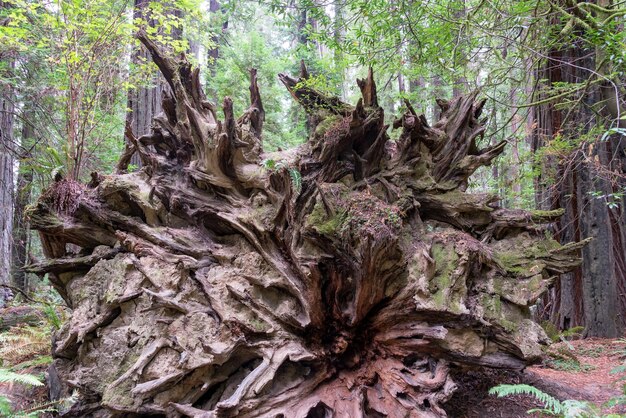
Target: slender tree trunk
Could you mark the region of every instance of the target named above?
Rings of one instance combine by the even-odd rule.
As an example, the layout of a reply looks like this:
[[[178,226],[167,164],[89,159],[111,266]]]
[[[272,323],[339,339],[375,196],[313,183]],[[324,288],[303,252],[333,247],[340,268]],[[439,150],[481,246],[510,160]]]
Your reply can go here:
[[[434,75],[432,78],[432,89],[433,97],[437,98],[444,97],[443,90],[444,92],[443,85],[443,81],[439,75]],[[440,119],[441,115],[441,110],[440,106],[436,103],[436,99],[431,101],[432,115],[433,119],[433,123]]]
[[[405,94],[406,92],[406,88],[404,76],[401,72],[398,72],[398,89],[400,94]]]
[[[469,91],[467,79],[464,74],[467,68],[468,58],[468,45],[466,39],[469,35],[465,26],[463,26],[459,33],[459,39],[455,49],[456,56],[455,57],[455,63],[454,68],[459,74],[453,82],[452,91],[453,97],[456,97]],[[467,16],[466,0],[461,0],[460,8],[454,15],[458,21],[464,21]]]
[[[160,109],[163,92],[165,85],[165,81],[157,71],[151,74],[146,74],[147,84],[130,89],[128,93],[126,121],[127,125],[131,127],[133,133],[138,137],[149,133],[153,118]],[[151,19],[149,11],[149,0],[135,0],[133,10],[133,19],[140,19],[150,26],[152,26],[156,23]],[[132,53],[131,62],[134,67],[150,61],[150,56],[147,50],[139,44]],[[136,152],[132,154],[130,162],[137,167],[141,167],[142,163]],[[126,142],[130,144],[129,139],[125,138]]]
[[[217,22],[212,26],[211,41],[212,45],[207,52],[207,63],[209,71],[209,77],[212,78],[216,76],[217,64],[220,54],[220,47],[224,40],[228,31],[229,21],[224,9],[220,4],[218,0],[210,0],[209,5],[209,11],[212,21]],[[217,91],[214,89],[209,89],[209,95],[217,104],[218,100]]]
[[[18,174],[14,208],[13,229],[12,273],[14,285],[19,289],[28,293],[28,285],[27,276],[23,269],[27,261],[28,242],[30,227],[28,221],[24,216],[24,211],[26,207],[30,202],[31,192],[31,186],[33,179],[33,171],[28,167],[23,167],[21,162]],[[23,149],[29,150],[34,140],[34,131],[33,127],[29,122],[32,117],[32,113],[25,110],[24,115],[22,129],[21,141]]]
[[[512,135],[510,136],[511,156],[511,163],[507,170],[507,185],[511,186],[513,194],[512,202],[520,198],[522,189],[520,178],[520,170],[521,164],[519,146],[519,139],[522,129],[523,118],[519,113],[514,115],[511,120],[511,130]],[[517,92],[516,87],[512,86],[510,89],[510,103],[514,104],[517,103]]]
[[[0,284],[9,284],[11,275],[11,257],[13,233],[14,180],[14,131],[14,103],[15,99],[13,87],[1,81],[0,86]],[[9,80],[14,64],[14,59],[9,53],[0,57],[4,62],[4,78]],[[5,288],[0,288],[0,307],[4,306],[6,299],[10,294]],[[10,7],[0,1],[0,8]]]
[[[334,40],[339,47],[335,49],[334,53],[335,69],[339,74],[340,82],[340,97],[345,98],[346,91],[345,80],[345,72],[344,57],[342,49],[342,42],[344,41],[345,33],[345,26],[344,5],[342,1],[337,1],[335,4],[334,27]]]

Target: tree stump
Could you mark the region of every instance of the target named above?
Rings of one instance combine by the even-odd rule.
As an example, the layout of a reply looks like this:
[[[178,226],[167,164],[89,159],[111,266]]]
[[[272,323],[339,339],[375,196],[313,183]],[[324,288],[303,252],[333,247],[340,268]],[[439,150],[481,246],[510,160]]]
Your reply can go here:
[[[137,138],[126,132],[144,166],[140,172],[94,177],[88,186],[58,178],[30,211],[33,227],[39,230],[49,261],[30,268],[48,276],[74,312],[53,341],[54,373],[66,393],[77,388],[81,396],[65,416],[264,417],[443,417],[443,405],[456,388],[448,373],[451,367],[489,367],[519,369],[539,359],[547,339],[541,328],[530,320],[529,307],[547,288],[556,275],[577,265],[580,242],[563,246],[545,236],[543,227],[560,213],[499,209],[497,196],[466,192],[468,176],[503,152],[504,142],[479,150],[476,140],[484,134],[484,122],[479,120],[484,101],[477,101],[478,92],[441,103],[442,117],[433,127],[410,107],[392,126],[401,131],[398,141],[390,140],[372,74],[358,82],[363,98],[354,106],[309,88],[305,80],[281,74],[280,79],[309,115],[313,130],[308,142],[295,149],[265,154],[262,148],[263,108],[254,69],[251,73],[251,106],[237,119],[230,98],[224,99],[222,117],[203,94],[198,73],[183,59],[170,58],[142,32],[138,34],[171,87],[150,134]]]

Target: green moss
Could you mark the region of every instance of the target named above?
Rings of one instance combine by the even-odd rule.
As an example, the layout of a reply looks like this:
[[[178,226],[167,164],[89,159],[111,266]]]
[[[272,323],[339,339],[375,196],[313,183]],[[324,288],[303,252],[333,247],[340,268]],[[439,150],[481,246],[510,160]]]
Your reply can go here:
[[[564,209],[560,208],[562,209],[550,210],[532,210],[531,213],[533,220],[538,219],[547,218],[558,217],[563,215],[564,213]]]
[[[503,327],[508,332],[513,332],[519,330],[519,325],[515,322],[508,319],[507,318],[509,310],[506,310],[501,298],[498,294],[490,295],[492,294],[483,294],[481,298],[481,304],[485,310],[485,318],[496,323]]]
[[[269,330],[270,326],[264,321],[258,318],[254,318],[250,320],[250,322],[251,328],[258,332],[264,332],[268,330]]]
[[[429,285],[429,289],[433,294],[438,290],[443,290],[448,288],[451,283],[451,275],[456,267],[456,263],[459,258],[454,249],[450,250],[440,244],[433,244],[431,249],[432,257],[435,262],[435,266],[436,270],[434,276]]]
[[[445,304],[449,310],[453,312],[461,312],[460,305],[461,297],[455,290],[450,288],[452,284],[452,275],[457,265],[459,257],[453,247],[447,247],[438,243],[434,243],[431,248],[432,257],[435,262],[435,273],[429,284],[429,290],[431,294],[431,298],[437,307],[443,307]]]
[[[311,227],[317,230],[317,232],[323,235],[332,235],[336,233],[348,219],[347,211],[343,210],[338,211],[335,215],[329,216],[324,209],[322,204],[318,202],[315,206],[313,211],[309,214],[306,220],[307,226]]]
[[[325,222],[317,226],[318,231],[323,234],[328,235],[336,233],[341,227],[347,219],[347,214],[345,211],[341,211],[329,219]]]
[[[531,292],[535,292],[539,290],[542,286],[543,285],[542,276],[540,275],[534,275],[528,283],[528,288]]]
[[[506,271],[517,275],[526,273],[528,270],[527,261],[523,254],[521,254],[518,252],[510,251],[502,252],[494,253],[493,259]]]
[[[503,318],[500,318],[500,319],[496,321],[507,331],[511,333],[516,331],[519,329],[519,325],[514,322],[508,320]]]
[[[319,122],[315,129],[315,136],[321,137],[331,128],[342,120],[342,117],[338,115],[331,115],[326,117]]]
[[[445,294],[444,290],[440,290],[433,294],[432,294],[431,298],[437,307],[441,307],[444,305],[445,299]]]
[[[548,337],[549,337],[551,341],[556,342],[560,339],[559,338],[560,333],[557,327],[550,321],[542,321],[540,325],[543,329]]]
[[[105,390],[104,390],[101,403],[105,405],[109,404],[119,406],[132,407],[134,404],[133,399],[130,395],[132,387],[132,383],[131,379],[125,379],[122,383],[118,385],[113,387],[109,387]]]
[[[485,310],[485,316],[490,319],[497,319],[501,317],[502,313],[502,303],[499,295],[491,295],[484,293],[481,298],[482,299],[481,304]]]

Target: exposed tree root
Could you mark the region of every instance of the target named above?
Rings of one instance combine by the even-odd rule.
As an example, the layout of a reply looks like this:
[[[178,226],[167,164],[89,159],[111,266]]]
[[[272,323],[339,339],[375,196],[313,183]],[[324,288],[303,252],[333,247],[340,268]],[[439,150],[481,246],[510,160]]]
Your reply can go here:
[[[132,414],[201,417],[441,417],[455,386],[449,373],[449,364],[518,369],[539,359],[547,339],[541,328],[529,319],[529,307],[550,285],[553,275],[576,266],[579,243],[563,246],[545,237],[542,227],[560,214],[500,210],[495,196],[465,193],[468,177],[480,166],[487,165],[503,151],[504,143],[479,150],[477,140],[485,133],[479,117],[485,101],[477,101],[477,93],[443,102],[441,119],[431,127],[407,102],[407,111],[392,126],[402,131],[397,142],[389,139],[372,72],[358,83],[364,97],[354,106],[319,93],[302,82],[309,75],[303,65],[301,80],[281,74],[280,79],[309,114],[313,132],[307,143],[297,149],[268,155],[262,149],[263,108],[254,69],[251,73],[251,105],[241,117],[235,118],[231,99],[224,99],[222,119],[201,91],[198,71],[164,54],[143,32],[138,35],[172,88],[150,134],[137,138],[126,132],[143,163],[142,171],[124,175],[131,150],[125,153],[115,175],[97,177],[90,187],[55,183],[30,213],[33,227],[40,231],[48,260],[29,269],[40,274],[47,273],[74,312],[54,341],[54,368],[64,390],[80,388],[81,399],[65,416]]]

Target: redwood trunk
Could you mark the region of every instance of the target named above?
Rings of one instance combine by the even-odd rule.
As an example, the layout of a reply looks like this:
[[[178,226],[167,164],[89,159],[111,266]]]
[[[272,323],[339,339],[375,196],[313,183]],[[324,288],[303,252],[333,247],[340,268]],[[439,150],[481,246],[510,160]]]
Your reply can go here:
[[[126,124],[131,126],[133,132],[137,135],[143,135],[150,132],[152,120],[159,112],[161,107],[161,100],[165,83],[160,74],[146,72],[145,77],[144,84],[128,90]],[[153,26],[155,23],[150,16],[149,7],[149,0],[135,0],[133,10],[133,19],[141,19],[146,25]],[[133,50],[131,61],[133,66],[139,66],[150,60],[150,56],[147,50],[140,45]],[[127,144],[128,160],[136,167],[141,167],[141,161],[138,154],[135,153],[128,138],[124,138]]]
[[[14,145],[13,131],[14,127],[14,107],[15,97],[13,88],[7,81],[1,81],[0,86],[0,284],[9,284],[11,280],[11,260],[13,225],[14,185],[13,165]],[[4,62],[2,71],[4,80],[11,80],[14,66],[14,58],[11,51],[0,54],[0,59]],[[0,288],[0,308],[4,306],[7,299],[12,294],[5,288]],[[0,1],[0,9],[11,8],[9,4]]]
[[[560,207],[565,210],[564,216],[556,223],[555,235],[561,242],[576,241],[590,237],[595,238],[582,251],[582,265],[559,278],[547,301],[550,319],[562,329],[578,326],[585,326],[587,336],[618,337],[623,335],[626,325],[626,225],[625,198],[620,194],[626,186],[623,137],[609,137],[606,141],[590,140],[583,142],[567,155],[549,157],[542,162],[541,173],[535,182],[537,207],[548,209]],[[575,141],[598,123],[604,123],[590,107],[602,101],[602,95],[599,89],[592,87],[585,91],[579,105],[562,110],[551,104],[539,106],[534,110],[536,121],[532,139],[532,150],[537,151],[559,135]],[[591,75],[596,63],[590,51],[575,44],[569,49],[551,51],[537,79],[546,80],[548,88],[553,82],[584,83]]]
[[[13,236],[12,261],[12,273],[14,285],[23,292],[28,293],[28,282],[26,273],[23,269],[27,261],[29,235],[30,229],[28,221],[24,215],[25,209],[30,202],[33,177],[33,172],[29,167],[25,167],[23,162],[20,162],[20,168],[18,173],[13,218]],[[27,154],[23,156],[24,160],[29,156],[34,142],[34,126],[29,122],[34,114],[30,110],[25,108],[21,139],[23,148]]]

